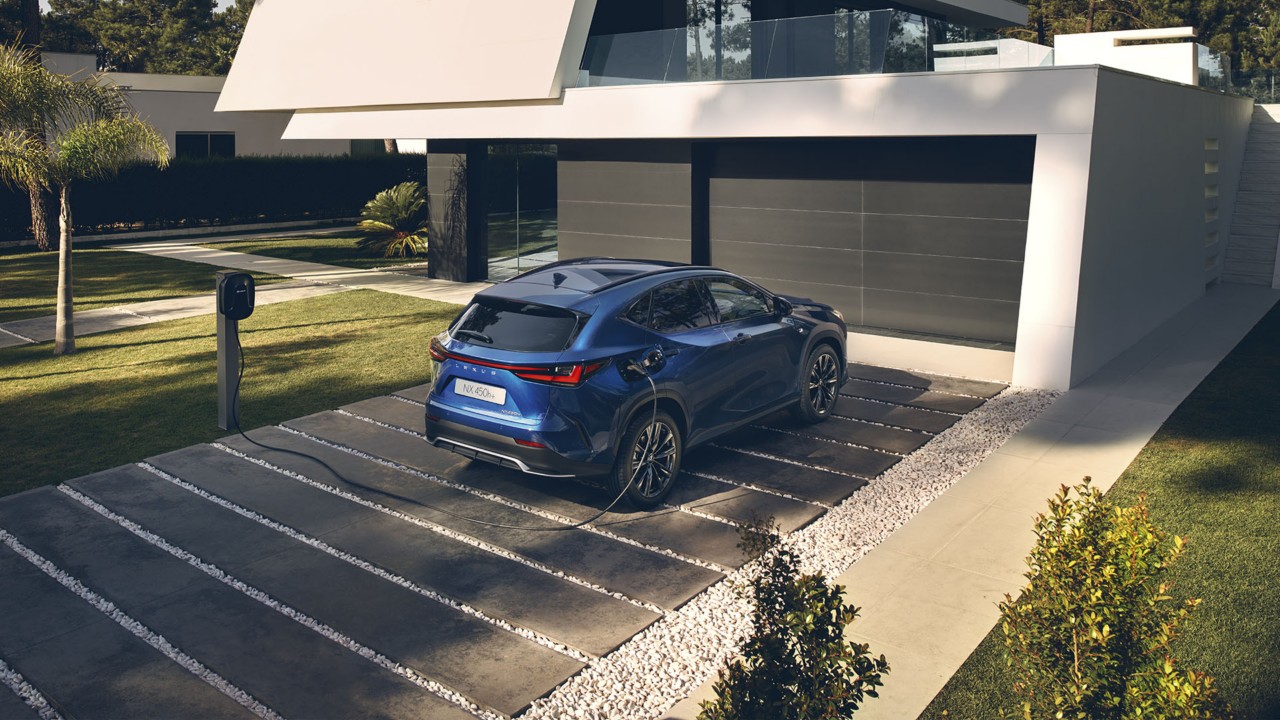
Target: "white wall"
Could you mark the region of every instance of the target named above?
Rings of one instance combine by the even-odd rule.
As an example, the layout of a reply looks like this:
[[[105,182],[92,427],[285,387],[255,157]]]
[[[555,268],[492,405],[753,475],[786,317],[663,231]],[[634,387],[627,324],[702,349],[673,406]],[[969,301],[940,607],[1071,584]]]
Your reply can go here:
[[[1203,294],[1206,283],[1217,278],[1219,268],[1206,269],[1206,255],[1224,252],[1252,108],[1252,100],[1157,82],[1119,73],[1100,73],[1082,251],[1076,328],[1070,378],[1074,386]],[[1206,223],[1205,210],[1216,204],[1220,220]],[[1218,185],[1217,200],[1205,199],[1206,184]],[[1207,232],[1217,231],[1218,246],[1206,248]],[[1218,172],[1206,174],[1206,162],[1218,163]],[[1207,138],[1217,141],[1218,150],[1206,150]]]
[[[1101,65],[1196,86],[1198,78],[1196,45],[1190,42],[1171,44],[1142,44],[1120,45],[1121,42],[1136,42],[1147,40],[1194,38],[1194,29],[1188,27],[1145,30],[1055,35],[1054,63],[1059,66],[1082,65]]]
[[[282,136],[290,118],[290,113],[282,112],[238,113],[213,112],[219,96],[216,92],[188,92],[138,90],[129,92],[129,100],[139,115],[151,122],[165,136],[173,151],[177,132],[234,132],[236,155],[340,155],[350,152],[350,140],[283,140]]]

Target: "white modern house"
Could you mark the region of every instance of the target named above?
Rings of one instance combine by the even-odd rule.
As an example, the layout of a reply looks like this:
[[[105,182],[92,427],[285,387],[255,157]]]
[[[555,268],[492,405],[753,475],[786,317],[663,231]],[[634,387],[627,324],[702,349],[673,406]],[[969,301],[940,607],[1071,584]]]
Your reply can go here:
[[[1221,281],[1253,101],[1204,87],[1222,68],[1194,43],[1134,45],[1190,32],[1058,39],[1058,52],[977,30],[1025,23],[1026,8],[1007,0],[910,0],[909,4],[855,0],[497,0],[482,4],[452,0],[371,0],[361,4],[273,0],[257,4],[217,106],[219,111],[292,113],[283,137],[290,141],[426,137],[434,227],[433,264],[441,276],[470,281],[491,276],[490,263],[582,256],[646,257],[714,264],[757,279],[768,288],[832,303],[850,320],[855,359],[1000,379],[1047,389],[1074,386]],[[554,203],[526,200],[553,185]]]
[[[318,139],[298,140],[281,138],[292,114],[283,112],[215,113],[214,109],[226,78],[221,76],[197,76],[110,72],[104,74],[107,79],[126,89],[130,103],[138,113],[165,136],[174,155],[193,157],[259,155],[343,155],[353,150],[349,139]],[[52,71],[75,77],[84,77],[96,72],[96,58],[93,54],[42,52],[43,65]]]

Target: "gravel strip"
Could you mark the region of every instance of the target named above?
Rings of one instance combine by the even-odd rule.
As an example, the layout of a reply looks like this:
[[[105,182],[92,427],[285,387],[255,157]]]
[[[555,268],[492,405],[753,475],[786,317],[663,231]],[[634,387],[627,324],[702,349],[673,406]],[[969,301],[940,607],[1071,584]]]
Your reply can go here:
[[[28,683],[23,676],[0,659],[0,680],[16,694],[22,701],[33,709],[42,720],[62,720],[62,716],[50,705],[46,697],[37,689]]]
[[[596,660],[521,715],[522,720],[598,720],[647,719],[659,716],[680,699],[689,695],[735,655],[751,629],[751,604],[741,589],[747,584],[755,565],[750,563],[662,619],[607,656]],[[820,571],[834,579],[983,460],[1056,399],[1058,393],[1012,387],[995,396],[810,525],[790,535],[785,541],[798,553],[804,572]]]

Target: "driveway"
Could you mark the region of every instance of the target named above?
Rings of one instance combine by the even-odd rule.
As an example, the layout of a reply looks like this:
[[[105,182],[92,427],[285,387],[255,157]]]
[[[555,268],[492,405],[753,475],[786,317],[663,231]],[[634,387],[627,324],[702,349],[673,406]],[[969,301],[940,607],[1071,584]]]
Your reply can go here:
[[[42,702],[65,717],[510,717],[741,565],[736,524],[772,515],[786,533],[808,524],[1003,389],[1003,385],[855,365],[835,417],[818,426],[800,426],[779,415],[691,453],[669,506],[650,512],[611,512],[583,528],[565,528],[594,515],[611,498],[587,484],[528,477],[431,448],[421,438],[425,385],[248,433],[258,446],[239,435],[0,500],[0,678],[17,693],[0,690],[0,717],[35,717]]]

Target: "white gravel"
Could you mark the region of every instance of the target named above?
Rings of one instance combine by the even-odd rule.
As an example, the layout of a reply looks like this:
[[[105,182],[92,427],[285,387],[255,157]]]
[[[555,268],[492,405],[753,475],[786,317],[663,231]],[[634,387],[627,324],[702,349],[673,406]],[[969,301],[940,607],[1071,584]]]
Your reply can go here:
[[[23,676],[0,659],[0,681],[8,687],[25,703],[34,710],[42,720],[62,720],[62,716],[50,705],[46,697],[38,690],[27,682]]]
[[[657,717],[708,679],[730,658],[735,656],[750,630],[751,605],[741,591],[753,568],[749,564],[666,616],[609,655],[596,660],[522,715],[522,720],[600,720],[647,719]],[[785,541],[798,553],[804,571],[820,571],[834,579],[951,486],[1055,400],[1057,393],[1011,387],[985,403],[809,526],[790,535]]]

